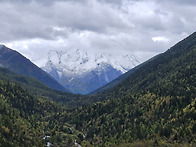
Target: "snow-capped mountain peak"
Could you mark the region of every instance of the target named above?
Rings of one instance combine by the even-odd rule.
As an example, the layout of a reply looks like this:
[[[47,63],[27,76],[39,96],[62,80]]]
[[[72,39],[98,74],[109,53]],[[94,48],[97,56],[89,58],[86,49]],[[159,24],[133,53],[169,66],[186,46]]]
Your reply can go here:
[[[81,74],[88,71],[100,66],[101,63],[105,63],[109,64],[117,70],[121,71],[123,73],[127,72],[129,70],[139,64],[139,61],[132,55],[122,55],[118,57],[114,57],[110,54],[106,54],[102,53],[96,54],[95,55],[91,54],[84,50],[82,50],[76,49],[78,50],[66,51],[49,51],[48,55],[48,59],[45,65],[41,66],[47,71],[51,66],[53,66],[64,71],[70,72],[74,74]]]
[[[74,93],[87,93],[92,91],[100,87],[116,78],[120,75],[126,72],[134,67],[139,64],[139,61],[132,55],[127,54],[115,56],[111,54],[107,53],[98,53],[94,54],[85,50],[77,49],[76,50],[60,51],[52,50],[48,52],[47,57],[40,59],[42,64],[40,67],[50,74],[56,79],[63,85],[67,88],[72,89]]]

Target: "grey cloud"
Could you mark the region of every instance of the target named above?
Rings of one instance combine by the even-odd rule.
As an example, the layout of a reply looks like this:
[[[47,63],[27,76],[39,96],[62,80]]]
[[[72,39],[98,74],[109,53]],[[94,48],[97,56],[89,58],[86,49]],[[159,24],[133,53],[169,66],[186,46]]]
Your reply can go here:
[[[177,0],[173,1],[169,0],[162,1],[158,0],[81,0],[8,0],[0,0],[0,29],[0,43],[12,43],[16,49],[24,47],[18,44],[26,44],[28,47],[28,51],[24,49],[20,51],[27,53],[31,51],[31,57],[40,56],[35,53],[42,49],[42,52],[47,52],[47,49],[64,49],[81,48],[89,50],[96,50],[120,53],[120,51],[136,54],[144,60],[151,56],[164,51],[175,43],[194,31],[196,22],[196,0]],[[161,41],[153,42],[152,37],[163,37],[168,39],[168,42]],[[31,41],[35,39],[40,40],[40,43],[35,43]]]
[[[95,1],[90,2],[89,0],[89,3],[81,5],[82,4],[77,4],[73,5],[72,3],[57,3],[59,4],[53,6],[53,10],[58,8],[63,10],[59,14],[59,10],[55,15],[54,17],[58,17],[59,19],[57,20],[61,25],[70,27],[74,29],[83,30],[88,30],[103,33],[107,33],[107,30],[109,30],[109,28],[117,28],[115,29],[122,28],[128,28],[132,27],[128,24],[123,22],[123,17],[119,15],[118,11],[116,11],[113,9],[109,7],[102,5],[99,3]],[[66,15],[62,18],[62,13]],[[60,19],[63,18],[65,19]]]
[[[45,5],[49,5],[54,3],[58,1],[58,2],[62,1],[60,2],[67,2],[68,1],[75,2],[79,3],[78,2],[82,3],[87,1],[85,0],[5,0],[7,1],[3,0],[0,0],[0,2],[6,2],[18,4],[16,3],[21,4],[23,4],[35,2],[38,2]]]
[[[6,35],[0,36],[1,40],[11,39],[15,37],[16,39],[35,38],[39,38],[52,39],[55,35],[52,31],[45,29],[55,26],[62,28],[71,28],[74,30],[88,30],[103,33],[107,33],[107,31],[112,30],[115,32],[115,29],[125,28],[129,29],[131,27],[128,23],[124,23],[123,20],[124,18],[118,14],[115,10],[109,7],[103,5],[95,1],[93,2],[88,1],[88,3],[76,3],[76,4],[71,1],[63,1],[57,0],[59,1],[54,1],[52,5],[46,7],[35,1],[31,3],[22,3],[18,4],[12,3],[0,3],[0,7],[2,7],[1,12],[0,18],[3,23],[0,24],[0,27],[6,29],[1,31],[1,34],[8,34]],[[9,37],[11,33],[13,37]]]
[[[162,1],[158,0],[154,0],[158,3],[164,4],[168,5],[168,4],[173,6],[176,5],[184,5],[182,6],[189,5],[196,5],[196,1],[194,0],[166,0]]]

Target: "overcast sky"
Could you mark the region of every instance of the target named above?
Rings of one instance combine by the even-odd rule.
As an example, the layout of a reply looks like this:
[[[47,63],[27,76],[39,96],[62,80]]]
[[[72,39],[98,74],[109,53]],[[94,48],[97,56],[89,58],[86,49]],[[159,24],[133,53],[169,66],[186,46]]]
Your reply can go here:
[[[108,52],[115,55],[127,53],[134,55],[142,62],[151,57],[157,54],[165,51],[179,41],[194,32],[196,27],[196,0],[111,0],[0,0],[0,43],[18,51],[32,60],[36,60],[42,57],[50,50],[60,50],[85,49],[90,52]]]

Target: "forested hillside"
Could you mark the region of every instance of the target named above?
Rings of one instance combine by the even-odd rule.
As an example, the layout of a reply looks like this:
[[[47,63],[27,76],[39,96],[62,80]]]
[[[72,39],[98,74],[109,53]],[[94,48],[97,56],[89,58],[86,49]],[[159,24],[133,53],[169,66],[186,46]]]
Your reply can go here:
[[[29,91],[28,92],[39,97],[42,97],[43,99],[52,100],[59,103],[71,108],[79,106],[91,104],[94,100],[87,96],[78,95],[70,93],[59,91],[52,89],[47,86],[39,81],[33,78],[21,75],[16,74],[12,72],[5,68],[1,68],[0,66],[0,80],[8,81],[12,83],[15,83],[25,89]]]
[[[44,146],[48,143],[51,143],[56,146],[74,146],[74,141],[78,139],[77,133],[68,125],[64,123],[61,126],[56,118],[55,120],[54,114],[57,115],[66,110],[53,102],[40,99],[31,95],[25,90],[20,87],[20,86],[7,82],[0,81],[0,140],[0,146],[6,147],[7,146],[16,146],[20,147],[25,146],[23,147],[30,146]]]
[[[178,144],[189,143],[195,146],[196,140],[196,120],[196,109],[195,111],[196,103],[196,45],[196,32],[189,37],[179,43],[158,57],[146,64],[128,77],[116,87],[115,87],[97,96],[104,97],[108,100],[94,104],[90,107],[85,107],[79,108],[72,114],[70,123],[75,124],[77,129],[82,130],[86,133],[87,140],[88,140],[95,144],[120,144],[138,141],[142,140],[143,141],[154,145],[159,144],[159,145],[168,144]]]
[[[158,87],[162,87],[163,89],[163,85],[171,85],[173,80],[178,81],[180,80],[177,80],[183,76],[187,78],[185,79],[189,78],[189,74],[195,74],[195,73],[194,69],[192,70],[193,69],[195,64],[196,54],[196,33],[193,33],[193,34],[183,40],[168,50],[166,52],[159,55],[155,58],[154,57],[145,63],[145,65],[140,67],[129,76],[116,86],[101,93],[101,95],[108,95],[117,96],[123,92],[128,93],[126,92],[137,93],[146,90],[151,89]],[[167,90],[173,91],[179,91],[178,87],[174,87],[174,86],[170,88],[166,86]],[[185,72],[185,75],[180,74]],[[162,90],[162,92],[166,92],[164,91]]]
[[[49,86],[50,88],[62,91],[68,91],[70,90],[66,89],[53,78],[51,76],[41,69],[34,64],[28,59],[16,51],[13,50],[6,47],[7,46],[2,45],[1,47],[0,45],[0,67],[3,67],[8,69],[13,72],[18,74],[27,76],[32,77],[36,79]]]

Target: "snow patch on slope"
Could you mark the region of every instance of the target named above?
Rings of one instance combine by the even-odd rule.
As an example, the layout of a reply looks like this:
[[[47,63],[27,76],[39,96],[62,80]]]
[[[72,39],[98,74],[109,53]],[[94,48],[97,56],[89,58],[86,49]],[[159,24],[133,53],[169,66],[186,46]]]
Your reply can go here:
[[[123,73],[127,72],[129,70],[139,64],[139,61],[132,55],[124,55],[114,56],[110,54],[103,53],[95,54],[88,53],[88,51],[76,49],[78,50],[64,51],[49,51],[47,57],[47,59],[43,58],[37,61],[37,62],[41,63],[40,67],[47,71],[48,73],[51,69],[51,67],[55,67],[61,74],[64,72],[72,74],[82,74],[86,72],[90,71],[100,66],[102,62],[103,63],[106,63],[110,65]]]

